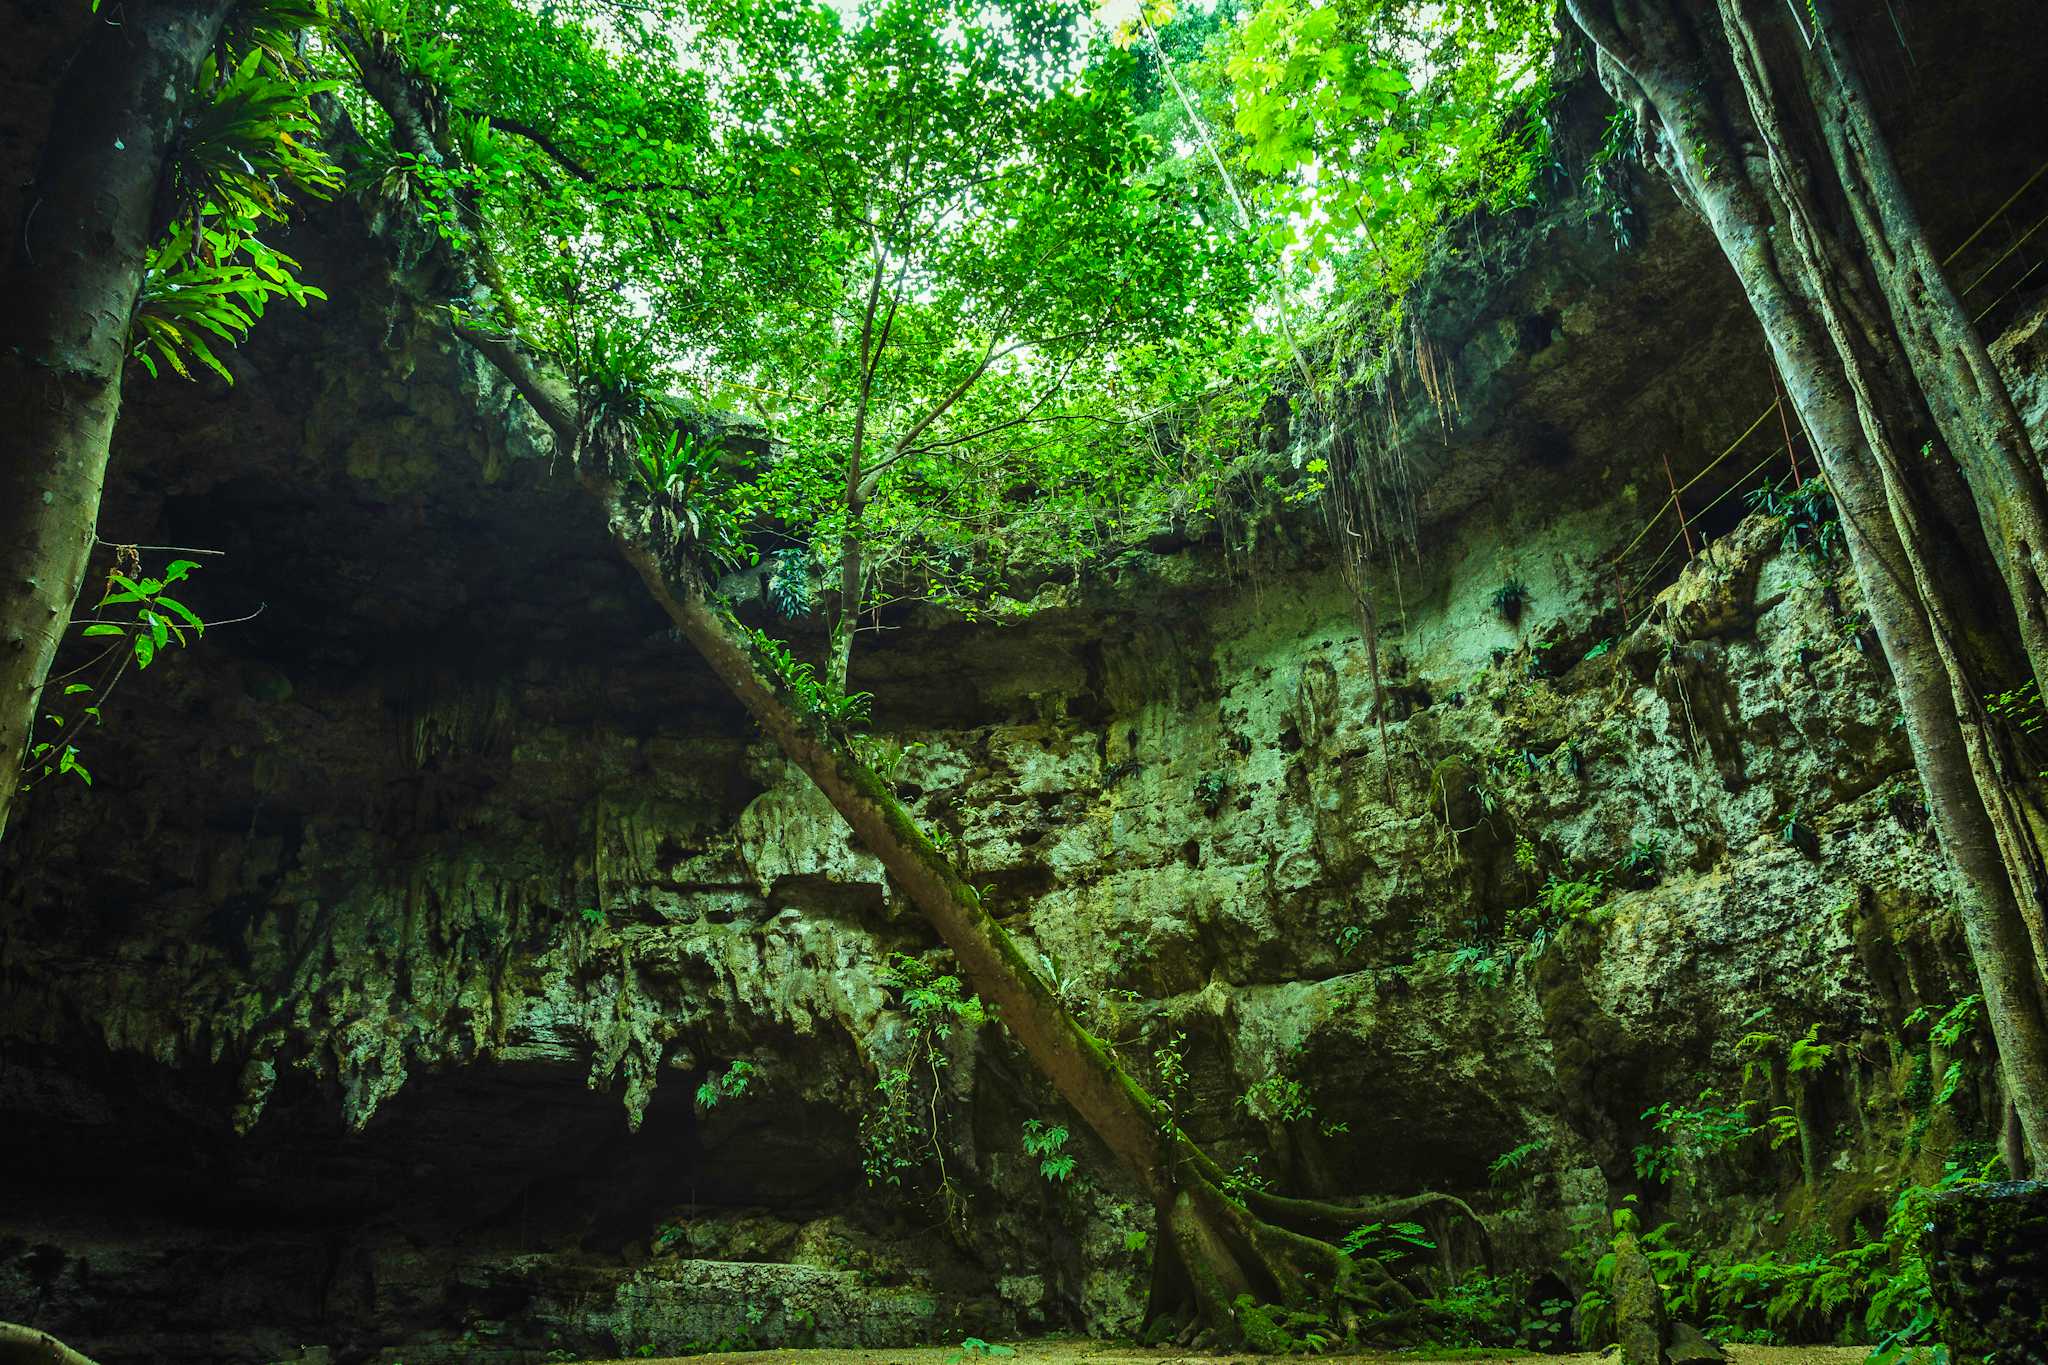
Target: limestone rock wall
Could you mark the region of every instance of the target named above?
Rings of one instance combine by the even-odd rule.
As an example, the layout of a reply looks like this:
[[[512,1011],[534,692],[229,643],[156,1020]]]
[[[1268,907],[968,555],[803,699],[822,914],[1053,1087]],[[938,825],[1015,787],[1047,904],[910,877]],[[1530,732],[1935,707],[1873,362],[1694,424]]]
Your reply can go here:
[[[1064,1115],[997,1028],[953,1040],[938,1120],[949,1170],[968,1200],[959,1244],[942,1237],[928,1170],[900,1191],[866,1185],[858,1125],[911,1028],[882,971],[891,952],[927,953],[930,938],[818,796],[735,723],[672,727],[656,713],[587,715],[575,700],[603,689],[658,692],[681,651],[665,643],[632,675],[562,658],[402,696],[361,681],[294,678],[289,696],[222,649],[178,659],[171,702],[137,711],[129,734],[186,755],[189,768],[66,798],[31,817],[6,946],[10,1159],[48,1172],[52,1198],[8,1235],[1,1288],[56,1326],[105,1312],[109,1275],[165,1276],[233,1239],[192,1231],[190,1200],[263,1225],[322,1287],[292,1305],[272,1300],[279,1261],[242,1268],[249,1301],[332,1344],[527,1350],[768,1339],[868,1341],[1055,1323],[1128,1330],[1142,1299],[1144,1211],[1106,1155],[1077,1130],[1078,1173],[1053,1186],[1021,1148],[1022,1121]],[[1382,736],[1352,604],[1328,570],[1289,569],[1234,588],[1081,592],[1017,627],[892,645],[860,666],[897,715],[964,674],[990,722],[881,733],[877,752],[1070,998],[1148,1079],[1171,1046],[1190,1070],[1189,1126],[1247,1176],[1340,1196],[1448,1188],[1480,1203],[1523,1264],[1545,1270],[1626,1191],[1648,1106],[1734,1083],[1745,1033],[1820,1034],[1856,1053],[1812,1099],[1820,1159],[1848,1171],[1894,1159],[1905,1112],[1886,1039],[1919,1004],[1944,1007],[1969,989],[1880,661],[1860,649],[1843,581],[1780,549],[1780,528],[1756,519],[1719,541],[1667,592],[1654,622],[1596,650],[1568,569],[1588,530],[1568,515],[1514,553],[1567,565],[1512,628],[1490,606],[1492,564],[1468,554],[1406,583],[1406,631],[1388,631],[1390,715]],[[89,1171],[149,1149],[116,1190],[174,1224],[159,1267],[134,1267],[74,1200]],[[1548,879],[1602,870],[1616,886],[1597,914],[1536,949],[1511,928]],[[1700,1197],[1771,1202],[1793,1179],[1787,1167],[1708,1173]],[[693,1091],[738,1058],[755,1069],[746,1094],[705,1109]],[[1526,1142],[1543,1144],[1513,1196],[1494,1191],[1489,1165]],[[224,1351],[220,1305],[193,1313],[189,1357]],[[287,1347],[278,1324],[233,1338],[248,1359]],[[1659,849],[1655,873],[1612,872],[1634,845]]]

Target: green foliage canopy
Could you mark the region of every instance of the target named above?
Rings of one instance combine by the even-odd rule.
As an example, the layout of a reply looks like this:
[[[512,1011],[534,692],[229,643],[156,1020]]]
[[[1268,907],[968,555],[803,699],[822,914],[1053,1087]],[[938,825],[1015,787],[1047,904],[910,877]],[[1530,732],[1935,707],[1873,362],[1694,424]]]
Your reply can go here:
[[[1372,296],[1370,332],[1383,340],[1453,216],[1529,203],[1543,153],[1549,23],[1533,0],[1466,0],[1428,7],[1397,0],[1229,0],[1115,42],[1082,0],[879,0],[837,7],[803,0],[589,0],[577,6],[496,0],[362,0],[342,48],[439,92],[433,155],[390,138],[374,100],[349,102],[373,149],[355,159],[359,186],[392,198],[419,196],[438,230],[490,261],[487,293],[454,302],[482,324],[517,333],[579,378],[585,408],[654,433],[676,421],[676,401],[750,412],[766,425],[774,452],[748,478],[744,532],[777,555],[777,579],[859,582],[859,609],[911,595],[975,612],[1011,608],[1001,589],[1023,569],[1082,563],[1121,543],[1133,525],[1201,513],[1250,437],[1275,379],[1275,281],[1282,314],[1328,279]]]

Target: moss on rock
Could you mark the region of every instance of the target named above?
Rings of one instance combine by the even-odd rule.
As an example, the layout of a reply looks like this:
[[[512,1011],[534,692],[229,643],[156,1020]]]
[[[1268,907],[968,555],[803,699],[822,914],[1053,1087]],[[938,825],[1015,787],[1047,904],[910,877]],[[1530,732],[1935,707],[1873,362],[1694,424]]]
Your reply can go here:
[[[1995,1365],[2048,1365],[2048,1182],[2018,1181],[1964,1187],[1936,1196],[1929,1246],[1930,1272],[1945,1339],[1958,1351],[1988,1350]]]

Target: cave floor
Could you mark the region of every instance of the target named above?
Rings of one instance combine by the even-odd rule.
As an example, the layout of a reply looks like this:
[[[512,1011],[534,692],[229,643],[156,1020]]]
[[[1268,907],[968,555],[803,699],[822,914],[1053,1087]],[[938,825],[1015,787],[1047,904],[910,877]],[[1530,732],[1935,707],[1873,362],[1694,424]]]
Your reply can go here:
[[[726,1361],[736,1365],[968,1365],[993,1359],[980,1354],[968,1355],[956,1346],[894,1348],[832,1348],[719,1353],[673,1358],[582,1362],[591,1365],[715,1365]],[[1165,1348],[1152,1349],[1084,1339],[1059,1339],[1015,1343],[1014,1354],[998,1358],[1006,1365],[1188,1365],[1219,1365],[1230,1360],[1250,1365],[1258,1358],[1235,1354],[1199,1354]],[[1618,1352],[1548,1355],[1499,1350],[1440,1350],[1365,1352],[1320,1356],[1319,1360],[1367,1362],[1371,1365],[1411,1365],[1415,1362],[1485,1361],[1492,1365],[1611,1365],[1619,1360]],[[1860,1365],[1869,1354],[1869,1347],[1729,1345],[1729,1365]]]

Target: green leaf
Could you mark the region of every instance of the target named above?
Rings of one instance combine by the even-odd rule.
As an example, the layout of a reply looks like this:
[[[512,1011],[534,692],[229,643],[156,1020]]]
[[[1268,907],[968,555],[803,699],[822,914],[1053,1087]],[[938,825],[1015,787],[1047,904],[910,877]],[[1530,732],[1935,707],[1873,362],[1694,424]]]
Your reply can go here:
[[[203,635],[205,622],[180,601],[164,596],[159,596],[156,600],[156,604],[173,612],[180,616],[197,632]]]

